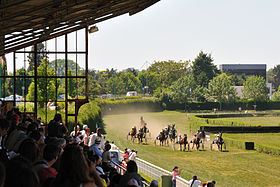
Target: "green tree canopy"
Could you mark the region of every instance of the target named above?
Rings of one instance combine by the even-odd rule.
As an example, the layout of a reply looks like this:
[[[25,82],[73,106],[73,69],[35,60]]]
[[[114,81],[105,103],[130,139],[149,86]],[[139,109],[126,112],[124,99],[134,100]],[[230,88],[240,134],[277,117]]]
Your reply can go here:
[[[213,61],[211,54],[207,54],[201,51],[192,64],[191,71],[192,74],[196,83],[203,87],[207,87],[209,82],[216,76],[220,73],[220,72],[214,64],[212,63]]]
[[[207,100],[212,101],[218,101],[220,104],[220,110],[221,108],[221,103],[225,102],[229,102],[234,100],[237,94],[235,90],[232,86],[233,86],[233,83],[230,76],[228,76],[224,73],[218,76],[214,77],[209,83],[208,86],[208,90],[206,94],[206,96]]]
[[[181,103],[185,102],[189,99],[194,99],[193,90],[195,90],[196,86],[193,76],[184,76],[173,83],[170,87],[171,94],[170,95],[172,99],[173,100]]]
[[[58,60],[54,60],[50,62],[49,62],[48,66],[49,70],[51,68],[54,70],[52,71],[56,71],[56,75],[60,76],[64,76],[65,74],[65,59],[56,59]],[[67,69],[71,71],[72,75],[75,75],[76,73],[76,68],[77,70],[78,75],[80,75],[80,74],[83,70],[77,63],[72,60],[70,60],[68,59]],[[77,65],[77,68],[76,67]]]
[[[274,92],[272,98],[272,100],[276,101],[280,101],[280,85],[278,88],[278,91]]]
[[[264,101],[268,100],[268,89],[266,85],[265,79],[263,77],[259,76],[251,76],[247,78],[247,79],[244,83],[244,87],[242,93],[244,98],[251,99],[255,101]]]
[[[47,55],[45,47],[43,43],[38,43],[37,46],[37,67],[39,67],[41,63],[44,58],[48,58]],[[35,54],[36,53],[32,52],[27,56],[29,64],[27,71],[29,72],[32,72],[34,70],[35,60]],[[31,51],[34,51],[34,46],[32,46]]]
[[[48,101],[49,99],[54,100],[55,100],[55,79],[53,78],[46,78],[48,79],[42,78],[38,78],[37,81],[37,100],[40,101]],[[48,61],[45,57],[41,62],[41,63],[37,70],[38,74],[38,76],[54,76],[55,74],[53,70],[52,69],[48,69]],[[35,86],[33,81],[28,88],[27,100],[35,101],[34,100]],[[43,107],[44,103],[40,103],[40,106]]]
[[[189,62],[188,61],[182,62],[177,62],[169,60],[170,61],[160,61],[156,62],[149,67],[147,71],[150,73],[154,73],[158,75],[161,81],[161,85],[166,88],[170,86],[173,82],[184,76],[188,74],[188,66]]]

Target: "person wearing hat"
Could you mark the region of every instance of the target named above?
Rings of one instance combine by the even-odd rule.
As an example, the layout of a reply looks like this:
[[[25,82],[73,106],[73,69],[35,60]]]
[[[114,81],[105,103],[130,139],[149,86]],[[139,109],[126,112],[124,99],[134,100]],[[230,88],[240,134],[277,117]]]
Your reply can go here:
[[[176,181],[177,175],[178,177],[181,173],[181,170],[183,169],[179,169],[178,166],[176,166],[173,168],[172,175],[172,187],[176,187]]]
[[[96,131],[96,133],[92,134],[89,141],[89,147],[93,146],[94,145],[95,145],[99,148],[97,149],[104,150],[104,136],[100,133],[102,133],[102,129],[100,128],[99,127]]]

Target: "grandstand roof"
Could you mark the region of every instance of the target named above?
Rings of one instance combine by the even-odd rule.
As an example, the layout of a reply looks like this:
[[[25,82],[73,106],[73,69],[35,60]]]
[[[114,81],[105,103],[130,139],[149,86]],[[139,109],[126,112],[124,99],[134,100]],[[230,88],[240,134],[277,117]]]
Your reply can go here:
[[[92,25],[117,16],[128,13],[131,15],[137,13],[161,0],[2,0],[0,6],[0,56],[6,53],[12,52],[19,49],[56,37],[78,30],[87,26]]]

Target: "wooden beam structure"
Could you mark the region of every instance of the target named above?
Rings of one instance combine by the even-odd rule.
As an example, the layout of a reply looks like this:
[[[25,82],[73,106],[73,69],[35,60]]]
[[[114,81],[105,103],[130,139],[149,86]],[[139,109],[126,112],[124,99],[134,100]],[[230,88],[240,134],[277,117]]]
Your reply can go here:
[[[26,47],[31,46],[43,41],[67,34],[97,23],[128,13],[132,15],[141,11],[161,0],[1,0],[0,9],[0,56]]]

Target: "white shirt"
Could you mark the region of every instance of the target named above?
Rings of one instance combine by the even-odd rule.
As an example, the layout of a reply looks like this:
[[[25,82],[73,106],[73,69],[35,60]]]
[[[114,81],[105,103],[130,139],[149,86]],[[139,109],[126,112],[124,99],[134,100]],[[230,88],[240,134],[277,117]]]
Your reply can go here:
[[[200,184],[202,184],[201,181],[197,180],[196,179],[191,187],[199,187]],[[189,182],[190,186],[191,185],[193,180],[192,178]]]
[[[89,147],[95,144],[97,144],[98,148],[101,149],[101,148],[104,149],[104,137],[103,135],[99,136],[98,137],[97,133],[93,133],[95,134],[92,134],[89,140],[89,144],[88,145]]]
[[[129,157],[129,160],[135,160],[137,155],[136,156],[136,152],[132,152]]]

